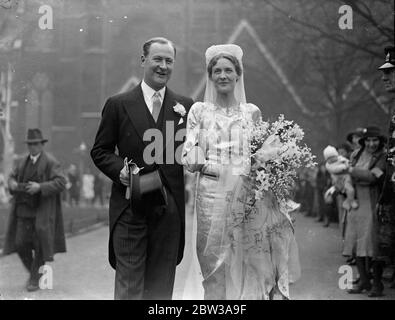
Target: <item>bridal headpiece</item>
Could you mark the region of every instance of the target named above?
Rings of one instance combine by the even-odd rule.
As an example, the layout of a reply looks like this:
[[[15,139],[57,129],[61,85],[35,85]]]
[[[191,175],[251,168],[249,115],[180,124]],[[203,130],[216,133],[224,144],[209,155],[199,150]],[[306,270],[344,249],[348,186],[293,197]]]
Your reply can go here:
[[[219,45],[214,45],[208,48],[205,53],[206,61],[206,66],[208,66],[209,62],[216,56],[223,53],[236,57],[239,62],[241,68],[243,71],[242,59],[243,55],[243,51],[240,46],[233,44],[221,44]],[[234,92],[236,100],[242,103],[246,103],[246,100],[244,84],[244,71],[241,75],[239,80],[236,84]],[[214,86],[207,73],[206,80],[206,88],[204,97],[204,101],[207,102],[215,103],[216,97],[216,92]]]
[[[222,44],[220,45],[214,45],[210,47],[207,49],[205,54],[206,60],[206,65],[208,65],[212,58],[218,55],[223,53],[231,55],[237,58],[240,64],[242,62],[243,52],[240,46],[233,44]]]

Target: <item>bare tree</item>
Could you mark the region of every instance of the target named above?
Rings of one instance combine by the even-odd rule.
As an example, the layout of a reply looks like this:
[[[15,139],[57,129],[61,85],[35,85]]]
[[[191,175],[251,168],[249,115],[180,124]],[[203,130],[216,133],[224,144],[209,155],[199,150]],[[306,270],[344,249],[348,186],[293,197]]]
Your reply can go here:
[[[292,60],[298,64],[290,63],[286,66],[288,74],[312,113],[303,115],[313,128],[323,136],[328,137],[335,143],[341,142],[344,138],[345,133],[356,126],[368,124],[372,121],[378,123],[384,122],[385,115],[388,111],[379,95],[380,90],[376,84],[379,77],[377,67],[383,59],[383,46],[391,44],[393,40],[392,26],[391,1],[381,0],[366,1],[308,0],[282,1],[276,0],[264,0],[264,3],[270,5],[274,10],[276,16],[274,20],[285,31],[287,43],[285,48],[292,48]],[[338,23],[340,16],[339,7],[345,4],[350,5],[354,13],[353,30],[340,30]],[[322,135],[323,131],[327,134]]]
[[[304,32],[308,32],[313,36],[324,38],[338,45],[345,45],[367,55],[374,57],[382,58],[382,50],[383,46],[394,43],[393,16],[393,6],[391,0],[371,0],[367,1],[359,0],[300,0],[292,1],[264,0],[263,1],[273,7],[279,15],[296,25],[300,26]],[[338,19],[341,17],[337,10],[344,4],[351,6],[355,14],[352,30],[343,30],[338,27]],[[328,24],[328,16],[331,22]]]

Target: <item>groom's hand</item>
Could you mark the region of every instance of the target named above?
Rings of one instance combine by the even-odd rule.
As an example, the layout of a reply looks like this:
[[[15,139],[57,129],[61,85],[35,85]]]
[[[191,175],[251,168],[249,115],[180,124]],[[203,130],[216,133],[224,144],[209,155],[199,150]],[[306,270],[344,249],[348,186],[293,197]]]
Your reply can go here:
[[[125,165],[120,172],[120,175],[119,175],[121,183],[125,186],[129,186],[130,184],[129,178],[128,167]]]

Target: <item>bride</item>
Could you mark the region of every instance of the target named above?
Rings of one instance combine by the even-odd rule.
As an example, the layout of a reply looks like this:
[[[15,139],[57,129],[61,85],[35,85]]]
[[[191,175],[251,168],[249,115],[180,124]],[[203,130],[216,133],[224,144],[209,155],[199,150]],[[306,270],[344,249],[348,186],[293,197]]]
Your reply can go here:
[[[277,292],[284,299],[289,299],[289,283],[299,277],[299,261],[292,223],[288,215],[271,194],[267,194],[264,199],[255,202],[252,181],[248,176],[251,166],[248,139],[248,130],[261,116],[260,108],[246,101],[243,77],[242,50],[239,46],[232,44],[210,46],[206,52],[207,78],[204,102],[196,102],[189,111],[187,123],[187,134],[182,155],[183,163],[189,172],[199,172],[198,177],[195,204],[196,228],[196,251],[204,292],[204,299],[272,299]]]

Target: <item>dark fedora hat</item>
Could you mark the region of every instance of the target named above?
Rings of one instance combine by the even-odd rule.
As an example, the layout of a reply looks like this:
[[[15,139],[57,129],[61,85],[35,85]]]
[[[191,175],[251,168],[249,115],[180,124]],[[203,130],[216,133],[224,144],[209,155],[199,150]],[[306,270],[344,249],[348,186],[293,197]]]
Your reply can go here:
[[[370,126],[366,128],[366,130],[363,135],[359,140],[359,144],[363,146],[366,139],[366,138],[371,137],[375,137],[379,138],[382,143],[385,143],[387,140],[386,136],[384,136],[381,132],[380,128],[375,126]]]
[[[40,129],[35,128],[33,129],[28,129],[27,134],[27,138],[25,141],[25,143],[37,143],[39,142],[44,143],[48,141],[48,140],[43,138],[42,133]]]
[[[357,128],[353,131],[347,134],[346,139],[348,142],[352,143],[352,138],[355,134],[356,135],[360,138],[361,138],[366,130],[365,128],[359,128],[361,127]]]

